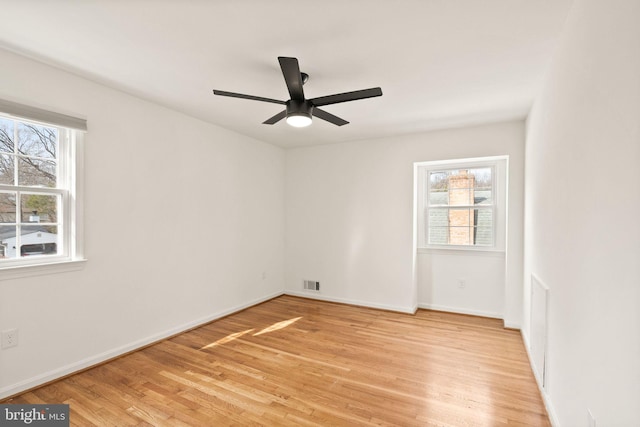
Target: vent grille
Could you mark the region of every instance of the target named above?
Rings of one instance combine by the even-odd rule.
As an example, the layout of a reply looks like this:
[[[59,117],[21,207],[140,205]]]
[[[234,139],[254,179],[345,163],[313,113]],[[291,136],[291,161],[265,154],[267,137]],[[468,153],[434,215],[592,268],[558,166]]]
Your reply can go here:
[[[537,276],[531,275],[531,303],[530,344],[531,360],[534,373],[537,377],[538,383],[542,385],[542,388],[546,389],[546,350],[548,332],[547,323],[548,312],[547,309],[549,302],[549,288],[536,277]]]
[[[305,290],[319,291],[320,287],[320,283],[317,281],[308,280],[304,280],[303,282],[303,286]]]

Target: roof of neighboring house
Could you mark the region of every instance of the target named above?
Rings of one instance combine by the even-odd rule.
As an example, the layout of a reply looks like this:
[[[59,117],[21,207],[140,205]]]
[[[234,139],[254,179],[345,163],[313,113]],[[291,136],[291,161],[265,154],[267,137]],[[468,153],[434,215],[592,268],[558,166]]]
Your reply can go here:
[[[4,242],[6,240],[11,239],[16,237],[16,226],[0,226],[0,241]],[[47,226],[29,225],[29,231],[22,234],[23,236],[40,232],[41,233],[54,234],[49,232]]]

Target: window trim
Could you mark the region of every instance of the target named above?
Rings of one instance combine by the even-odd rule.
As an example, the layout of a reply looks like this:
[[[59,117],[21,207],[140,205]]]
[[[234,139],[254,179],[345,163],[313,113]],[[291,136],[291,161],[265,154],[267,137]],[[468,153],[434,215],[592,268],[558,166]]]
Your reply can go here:
[[[8,100],[0,99],[0,112],[19,120],[24,120],[55,127],[60,127],[83,132],[87,132],[87,124],[85,119],[80,118],[42,109],[35,107],[14,102]]]
[[[69,272],[81,270],[84,266],[87,260],[84,258],[77,258],[79,259],[64,260],[60,260],[36,264],[27,264],[6,266],[0,269],[0,281],[17,279],[21,278]]]
[[[508,156],[491,156],[487,157],[418,162],[414,163],[414,170],[416,186],[415,192],[416,208],[416,249],[418,253],[426,253],[445,251],[493,252],[504,253],[506,246],[506,207],[508,175]],[[447,171],[457,169],[485,168],[492,167],[492,183],[493,201],[491,205],[455,206],[470,209],[486,207],[492,209],[492,245],[483,246],[469,245],[439,244],[432,244],[428,243],[429,217],[428,213],[429,187],[426,180],[428,173]],[[449,209],[447,205],[435,209]]]
[[[59,132],[59,153],[57,161],[58,174],[57,178],[61,184],[56,188],[0,185],[0,187],[14,191],[32,192],[55,195],[61,195],[61,204],[62,218],[57,220],[61,230],[60,237],[61,253],[57,255],[49,255],[28,257],[5,260],[0,263],[0,280],[74,270],[80,268],[85,260],[83,250],[83,211],[82,207],[84,162],[83,158],[84,132],[87,128],[85,120],[11,102],[0,99],[0,115],[9,119],[57,128]],[[52,121],[46,121],[37,118],[48,118]]]

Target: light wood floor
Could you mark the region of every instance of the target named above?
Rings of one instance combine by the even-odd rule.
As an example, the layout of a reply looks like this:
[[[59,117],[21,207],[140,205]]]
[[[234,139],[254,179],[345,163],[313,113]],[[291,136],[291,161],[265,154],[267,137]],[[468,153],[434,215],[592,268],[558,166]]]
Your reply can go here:
[[[13,398],[9,403],[70,403],[71,425],[123,426],[130,425],[175,426],[271,425],[278,426],[348,426],[371,425],[422,426],[550,426],[530,368],[520,333],[503,329],[500,320],[421,310],[415,316],[291,297],[283,296],[97,367]]]

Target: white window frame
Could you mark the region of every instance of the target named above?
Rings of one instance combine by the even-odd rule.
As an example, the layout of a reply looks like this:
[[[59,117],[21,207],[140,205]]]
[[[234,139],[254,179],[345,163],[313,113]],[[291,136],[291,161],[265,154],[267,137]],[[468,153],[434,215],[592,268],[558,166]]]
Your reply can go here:
[[[508,170],[508,156],[493,156],[489,157],[421,162],[414,163],[414,170],[416,186],[415,191],[417,247],[419,252],[428,252],[436,250],[448,250],[490,252],[504,252],[506,239],[506,205]],[[429,225],[429,190],[428,179],[429,173],[464,169],[487,168],[492,168],[492,205],[482,205],[456,206],[461,209],[470,209],[483,208],[492,210],[492,245],[465,245],[443,244],[430,244],[428,235]],[[445,207],[436,207],[436,209],[445,209]]]
[[[58,255],[39,255],[12,259],[0,260],[0,280],[12,279],[18,277],[68,271],[80,268],[80,264],[85,261],[83,250],[83,231],[82,198],[83,154],[84,133],[86,129],[86,121],[72,117],[0,99],[0,116],[9,120],[57,128],[58,134],[57,183],[56,188],[35,187],[16,185],[0,185],[0,189],[17,192],[18,198],[21,192],[60,196],[58,227]],[[18,252],[20,247],[20,234],[18,232],[16,246]],[[15,221],[19,221],[20,212]]]

